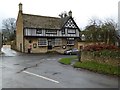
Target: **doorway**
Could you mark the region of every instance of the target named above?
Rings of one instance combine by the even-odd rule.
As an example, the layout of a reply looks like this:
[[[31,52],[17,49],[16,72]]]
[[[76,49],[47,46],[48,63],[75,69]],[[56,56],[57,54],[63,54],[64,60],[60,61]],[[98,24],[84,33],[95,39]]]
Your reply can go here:
[[[52,50],[52,39],[48,39],[48,50]]]

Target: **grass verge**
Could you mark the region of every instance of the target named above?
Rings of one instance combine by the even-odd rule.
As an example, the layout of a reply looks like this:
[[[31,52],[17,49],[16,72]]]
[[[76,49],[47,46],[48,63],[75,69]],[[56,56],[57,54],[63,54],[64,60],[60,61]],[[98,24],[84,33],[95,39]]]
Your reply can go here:
[[[93,61],[87,61],[83,62],[81,63],[82,62],[77,62],[72,66],[76,68],[81,68],[86,69],[100,73],[107,74],[115,75],[120,76],[120,67],[116,66],[109,65],[107,64],[103,64]]]
[[[59,60],[59,62],[66,65],[70,65],[72,60],[78,58],[76,57],[70,57],[68,58],[63,58]]]

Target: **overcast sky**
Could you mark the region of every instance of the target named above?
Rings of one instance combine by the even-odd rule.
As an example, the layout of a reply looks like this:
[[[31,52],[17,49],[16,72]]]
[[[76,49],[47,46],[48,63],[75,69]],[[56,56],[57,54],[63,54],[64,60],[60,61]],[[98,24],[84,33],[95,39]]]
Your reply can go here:
[[[2,28],[2,24],[1,24],[3,19],[10,18],[16,18],[17,20],[18,10],[18,4],[21,2],[23,5],[23,13],[25,13],[39,15],[47,16],[58,17],[58,15],[62,12],[71,10],[73,13],[73,15],[74,19],[79,27],[79,28],[83,28],[88,24],[88,20],[92,18],[93,17],[97,17],[101,19],[110,18],[114,19],[117,23],[118,15],[118,1],[120,1],[120,0],[0,0],[0,28]]]

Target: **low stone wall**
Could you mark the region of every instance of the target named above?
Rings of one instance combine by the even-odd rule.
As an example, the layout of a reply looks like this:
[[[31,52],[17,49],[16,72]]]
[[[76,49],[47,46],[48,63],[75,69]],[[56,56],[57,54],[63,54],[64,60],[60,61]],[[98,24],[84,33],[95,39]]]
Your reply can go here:
[[[116,58],[106,57],[102,57],[94,56],[94,53],[92,52],[82,52],[81,59],[83,61],[87,61],[85,60],[92,61],[96,61],[100,63],[105,63],[110,65],[119,66],[120,64],[120,58]]]

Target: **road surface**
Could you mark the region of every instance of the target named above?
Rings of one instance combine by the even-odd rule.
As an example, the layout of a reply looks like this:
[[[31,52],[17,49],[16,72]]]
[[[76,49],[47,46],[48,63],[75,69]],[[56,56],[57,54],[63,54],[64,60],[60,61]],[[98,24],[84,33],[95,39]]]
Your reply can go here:
[[[2,76],[1,75],[0,78],[2,77],[2,81],[2,85],[0,83],[0,87],[2,86],[2,88],[118,88],[118,78],[116,77],[99,74],[82,69],[77,70],[70,66],[63,65],[59,63],[58,62],[59,59],[65,57],[69,57],[69,55],[50,54],[21,54],[16,52],[12,50],[8,47],[6,47],[1,50],[3,50],[5,54],[1,56],[0,65],[0,74],[2,71]]]

